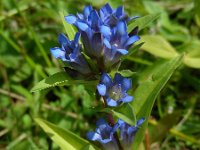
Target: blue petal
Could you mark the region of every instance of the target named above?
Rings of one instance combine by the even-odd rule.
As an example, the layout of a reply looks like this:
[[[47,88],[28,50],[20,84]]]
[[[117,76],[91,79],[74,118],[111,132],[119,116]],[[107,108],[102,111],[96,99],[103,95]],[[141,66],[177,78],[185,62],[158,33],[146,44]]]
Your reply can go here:
[[[78,28],[82,31],[86,31],[88,29],[88,25],[87,24],[83,22],[77,21],[76,24]]]
[[[84,9],[84,14],[86,18],[87,18],[92,10],[93,10],[91,6],[89,5],[90,6],[86,6]]]
[[[128,90],[132,87],[132,80],[127,78],[123,78],[122,82],[121,80],[122,83],[121,83],[123,90],[127,91]]]
[[[140,118],[142,119],[137,120],[137,126],[140,126],[145,120],[145,118]]]
[[[114,78],[114,82],[118,84],[122,84],[123,79],[125,79],[120,75],[122,74],[116,73]]]
[[[110,138],[106,139],[103,139],[99,140],[100,143],[105,144],[112,141],[112,139]],[[112,147],[113,147],[113,146],[112,145]]]
[[[118,119],[117,124],[119,124],[119,126],[121,126],[125,123],[122,119]]]
[[[105,37],[109,37],[111,35],[111,31],[110,27],[103,25],[100,27],[101,34],[102,33]]]
[[[99,16],[96,10],[95,10],[91,11],[91,12],[88,19],[90,19],[91,23],[91,28],[96,29],[98,28],[99,18]]]
[[[106,101],[108,106],[109,106],[113,107],[118,106],[118,102],[110,98],[107,98]]]
[[[77,21],[77,17],[73,15],[69,15],[65,17],[65,22],[66,20],[69,24],[73,24]]]
[[[105,84],[107,86],[111,86],[112,82],[112,81],[110,77],[107,73],[103,73],[101,77],[101,83]]]
[[[69,45],[70,43],[68,39],[65,35],[61,33],[62,34],[59,34],[58,38],[58,42],[62,45],[66,44]]]
[[[53,48],[50,48],[50,50],[52,54],[55,58],[59,58],[63,60],[64,61],[66,61],[65,55],[65,51],[64,51],[61,49],[57,47]]]
[[[101,136],[97,133],[92,131],[87,133],[87,137],[88,139],[94,141],[102,139],[101,138]]]
[[[129,52],[125,49],[116,49],[117,51],[118,52],[123,55],[129,54],[127,53]]]
[[[118,18],[123,15],[124,11],[124,10],[123,6],[121,6],[117,8],[116,11],[116,15]]]
[[[128,95],[121,100],[125,103],[131,102],[133,100],[133,96],[130,96]]]
[[[105,38],[104,38],[103,42],[107,48],[111,49],[111,45],[109,41]]]
[[[132,44],[140,39],[140,37],[136,35],[135,35],[131,37],[130,37],[127,41],[125,45],[125,47],[126,47]]]
[[[76,62],[77,55],[73,53],[69,54],[70,63],[71,62]]]
[[[107,15],[111,14],[113,10],[112,9],[111,7],[108,3],[101,8],[101,9],[103,12],[104,13]]]
[[[99,84],[98,86],[97,84],[97,89],[98,91],[101,96],[105,96],[106,92],[106,86],[103,84]]]
[[[121,35],[127,34],[127,26],[125,22],[123,21],[119,22],[118,21],[117,28],[117,32],[120,36]]]

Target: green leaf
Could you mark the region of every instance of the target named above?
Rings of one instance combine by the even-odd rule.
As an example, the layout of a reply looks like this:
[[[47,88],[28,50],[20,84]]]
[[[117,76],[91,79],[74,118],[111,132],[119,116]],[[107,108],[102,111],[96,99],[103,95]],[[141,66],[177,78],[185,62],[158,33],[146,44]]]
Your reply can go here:
[[[142,48],[143,50],[152,54],[156,56],[168,59],[171,58],[176,57],[178,55],[176,51],[162,36],[156,35],[143,35],[145,36],[141,36],[141,41],[144,42],[145,42],[142,46]]]
[[[195,58],[189,57],[187,55],[183,58],[185,59],[183,60],[186,65],[190,67],[199,69],[200,67],[200,56],[199,58]]]
[[[168,61],[163,61],[149,67],[144,72],[140,74],[139,82],[139,86],[136,90],[134,94],[135,99],[132,104],[133,108],[134,108],[134,112],[137,116],[137,118],[145,117],[146,120],[148,120],[149,117],[154,103],[156,98],[176,69],[180,66],[182,60],[183,54],[179,56],[174,58]],[[149,121],[145,121],[141,128],[137,134],[135,139],[134,142],[134,149],[136,149],[143,139],[145,130]]]
[[[57,145],[60,146],[61,149],[66,150],[84,150],[95,150],[94,147],[91,146],[89,142],[75,134],[67,130],[61,128],[49,122],[39,118],[36,118],[35,120],[43,129]]]
[[[123,105],[120,109],[116,110],[111,110],[111,111],[115,117],[116,115],[116,117],[121,119],[123,120],[127,123],[134,126],[136,125],[136,118],[134,114],[134,112],[131,105],[129,104],[123,104]]]
[[[97,83],[97,81],[93,81],[81,80],[74,80],[69,77],[66,72],[59,72],[57,73],[56,73],[50,76],[45,79],[44,79],[35,85],[31,90],[31,92],[34,92],[49,88],[57,86],[71,85],[76,84],[94,85],[98,84]]]
[[[195,68],[200,68],[200,51],[199,49],[200,45],[200,41],[198,40],[194,40],[190,42],[179,48],[183,51],[186,52],[186,55],[185,55],[183,60],[184,64],[190,67]]]
[[[117,72],[119,73],[124,77],[129,77],[133,76],[136,72],[132,72],[131,70],[121,70]]]
[[[140,31],[142,29],[144,28],[149,24],[158,18],[160,15],[161,14],[157,13],[155,14],[150,14],[140,18],[134,19],[131,21],[130,22],[128,25],[128,32],[131,32],[134,28],[138,26]]]

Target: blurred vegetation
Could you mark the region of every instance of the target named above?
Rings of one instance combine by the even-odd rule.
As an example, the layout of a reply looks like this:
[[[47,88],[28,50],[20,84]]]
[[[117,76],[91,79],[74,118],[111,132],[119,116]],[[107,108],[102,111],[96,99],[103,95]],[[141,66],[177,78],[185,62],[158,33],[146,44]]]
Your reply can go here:
[[[30,92],[31,88],[38,82],[47,76],[63,69],[62,64],[51,56],[49,49],[57,45],[57,37],[60,32],[65,32],[59,12],[66,14],[68,13],[75,14],[82,11],[84,6],[90,4],[98,9],[108,2],[114,7],[124,5],[126,12],[131,16],[142,16],[155,13],[160,13],[160,17],[139,33],[146,44],[139,51],[129,58],[122,64],[134,72],[137,71],[133,76],[133,86],[140,71],[158,60],[167,59],[171,57],[169,51],[175,53],[185,53],[182,65],[175,73],[158,97],[154,106],[151,118],[149,121],[149,130],[146,132],[144,144],[146,147],[151,146],[152,149],[174,149],[178,150],[189,149],[200,149],[200,43],[200,1],[184,0],[175,1],[173,0],[162,0],[158,1],[148,0],[117,0],[113,1],[101,0],[61,0],[57,1],[51,0],[40,0],[36,1],[26,0],[1,0],[0,3],[0,150],[6,149],[10,150],[45,149],[59,149],[47,136],[38,125],[34,122],[33,118],[37,116],[44,118],[64,128],[68,129],[85,137],[85,133],[95,126],[94,112],[90,106],[96,106],[95,96],[91,96],[83,85],[76,85],[68,87],[58,87],[34,93]]]

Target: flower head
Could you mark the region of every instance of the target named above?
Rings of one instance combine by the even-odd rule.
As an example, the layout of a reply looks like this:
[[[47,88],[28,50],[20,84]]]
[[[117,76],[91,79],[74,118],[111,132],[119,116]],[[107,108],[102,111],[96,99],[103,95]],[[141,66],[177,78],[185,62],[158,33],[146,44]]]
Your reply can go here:
[[[103,97],[106,102],[108,106],[114,107],[120,105],[121,103],[125,103],[130,102],[133,100],[133,97],[127,94],[127,91],[131,88],[132,84],[131,85],[131,80],[123,77],[118,73],[116,73],[113,82],[110,76],[106,73],[103,73],[101,77],[101,80],[99,85],[97,85],[97,89],[99,94]]]
[[[58,38],[58,42],[60,43],[61,47],[55,47],[50,49],[52,54],[55,58],[61,59],[62,61],[66,62],[74,69],[82,73],[82,74],[86,74],[90,73],[90,69],[88,65],[84,59],[80,51],[79,39],[80,39],[80,32],[76,33],[74,40],[70,41],[64,34],[60,34]]]
[[[142,118],[138,120],[136,126],[132,126],[123,121],[124,120],[119,119],[117,123],[115,124],[115,128],[119,128],[120,130],[120,142],[122,146],[122,147],[126,147],[127,150],[130,149],[131,149],[131,145],[132,145],[136,134],[139,128],[145,120],[146,119]]]
[[[117,128],[114,128],[107,124],[107,122],[103,119],[101,119],[97,121],[97,124],[96,122],[97,127],[95,131],[96,132],[92,131],[91,131],[87,133],[87,138],[90,140],[94,141],[98,141],[104,148],[104,149],[109,150],[118,150],[118,146],[116,142],[116,140],[114,136],[114,134],[116,130],[115,129]]]
[[[84,48],[86,54],[92,58],[94,58],[97,62],[101,71],[109,71],[115,65],[120,62],[120,58],[128,53],[128,50],[133,43],[140,39],[138,35],[137,37],[137,32],[132,32],[128,35],[127,28],[127,23],[130,18],[125,14],[122,5],[116,9],[112,9],[110,5],[106,3],[106,5],[102,7],[99,11],[94,10],[91,6],[85,6],[83,13],[79,13],[75,16],[76,15],[69,15],[64,18],[69,23],[74,25],[81,33],[82,41]]]

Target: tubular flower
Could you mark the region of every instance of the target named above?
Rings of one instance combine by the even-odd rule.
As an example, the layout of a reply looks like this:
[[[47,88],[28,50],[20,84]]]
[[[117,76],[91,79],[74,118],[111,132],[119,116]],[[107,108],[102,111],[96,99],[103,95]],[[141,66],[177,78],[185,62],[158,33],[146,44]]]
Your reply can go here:
[[[96,132],[92,131],[91,131],[87,133],[87,138],[92,141],[98,141],[102,145],[104,149],[109,150],[119,150],[115,137],[114,138],[115,129],[116,129],[118,128],[114,128],[107,124],[105,120],[103,119],[101,119],[97,121],[97,124],[96,122],[97,127],[95,131]]]
[[[95,59],[99,65],[101,71],[109,71],[111,67],[119,62],[122,55],[126,55],[131,45],[138,40],[139,40],[139,36],[137,36],[137,32],[132,32],[128,35],[127,28],[127,24],[128,20],[130,20],[124,12],[123,7],[121,6],[114,10],[110,6],[109,4],[104,5],[99,11],[94,10],[91,6],[86,6],[84,9],[83,14],[78,13],[77,16],[73,15],[69,15],[64,18],[69,23],[74,25],[81,33],[83,46],[86,54],[91,57]]]
[[[107,105],[113,107],[120,105],[122,103],[127,103],[132,101],[133,99],[133,97],[127,94],[127,91],[131,88],[132,84],[130,79],[122,77],[120,74],[116,73],[113,82],[109,75],[105,73],[103,73],[101,77],[100,84],[98,85],[97,86],[98,93],[103,97]]]
[[[77,17],[73,15],[66,16],[65,19],[68,23],[75,25],[81,33],[82,35],[82,42],[85,48],[86,54],[89,56],[93,57],[97,57],[101,56],[103,49],[102,34],[101,36],[100,30],[102,25],[102,21],[99,16],[98,12],[95,10],[90,6],[86,6],[84,9],[83,14],[77,14]],[[110,30],[109,28],[108,26],[108,30]]]
[[[139,128],[145,120],[146,119],[142,118],[138,120],[136,126],[132,126],[123,121],[124,120],[119,119],[117,123],[115,124],[115,128],[119,128],[120,132],[120,142],[122,146],[123,147],[127,150],[130,150],[131,149],[131,145],[132,145],[136,134]]]
[[[139,36],[135,35],[134,35],[130,37],[129,36],[127,32],[127,27],[126,22],[122,21],[121,21],[117,23],[116,27],[112,28],[110,35],[107,31],[103,31],[102,29],[102,33],[104,37],[103,43],[104,41],[105,48],[104,52],[105,52],[104,58],[104,62],[105,66],[110,67],[114,64],[118,62],[119,62],[120,58],[122,55],[126,55],[128,52],[128,50],[132,45],[134,43],[140,39]]]
[[[101,8],[99,12],[100,14],[100,16],[104,24],[112,27],[116,25],[118,22],[119,21],[125,21],[127,22],[131,19],[127,16],[128,15],[124,13],[124,10],[123,6],[119,6],[119,7],[113,10],[109,4],[104,5],[102,8]]]
[[[91,72],[89,67],[82,55],[80,51],[79,38],[80,40],[80,32],[76,33],[74,40],[70,41],[64,34],[60,34],[58,38],[58,41],[61,46],[62,47],[58,47],[50,48],[52,55],[56,58],[60,59],[65,62],[69,64],[73,69],[78,71],[83,74],[89,74]]]

